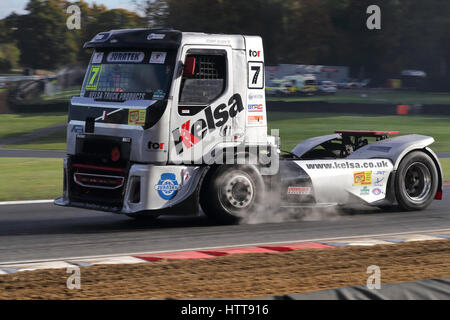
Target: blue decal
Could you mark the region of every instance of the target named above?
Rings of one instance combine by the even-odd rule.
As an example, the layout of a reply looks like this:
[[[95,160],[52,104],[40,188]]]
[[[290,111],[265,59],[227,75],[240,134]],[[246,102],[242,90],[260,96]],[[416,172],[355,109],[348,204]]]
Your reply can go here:
[[[175,174],[171,173],[165,173],[161,175],[160,180],[159,180],[157,185],[155,185],[155,189],[157,190],[160,197],[165,200],[169,200],[173,198],[177,193],[179,186],[178,182],[177,182]]]
[[[380,195],[382,193],[381,189],[377,188],[376,188],[372,190],[372,193],[375,195]]]

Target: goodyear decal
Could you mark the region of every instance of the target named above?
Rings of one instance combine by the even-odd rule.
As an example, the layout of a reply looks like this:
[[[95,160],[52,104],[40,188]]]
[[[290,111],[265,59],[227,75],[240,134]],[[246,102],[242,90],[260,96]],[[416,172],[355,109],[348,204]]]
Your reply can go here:
[[[146,110],[136,109],[131,109],[129,110],[128,119],[128,125],[145,125],[146,119]]]

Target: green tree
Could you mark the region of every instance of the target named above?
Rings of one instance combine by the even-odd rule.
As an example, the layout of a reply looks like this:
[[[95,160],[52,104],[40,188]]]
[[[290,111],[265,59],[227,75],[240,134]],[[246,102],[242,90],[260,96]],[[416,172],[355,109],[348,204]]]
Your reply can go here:
[[[35,68],[48,68],[52,69],[64,64],[70,64],[75,60],[77,48],[73,36],[67,28],[66,23],[67,16],[64,9],[67,3],[60,0],[30,0],[26,7],[28,14],[20,16],[18,20],[18,28],[15,33],[18,46],[21,52],[20,61],[24,66]]]

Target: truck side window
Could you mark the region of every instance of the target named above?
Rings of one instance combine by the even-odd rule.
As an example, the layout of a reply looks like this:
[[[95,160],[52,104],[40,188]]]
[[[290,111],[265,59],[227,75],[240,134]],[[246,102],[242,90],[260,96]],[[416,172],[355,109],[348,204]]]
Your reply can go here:
[[[191,57],[195,58],[195,69],[193,75],[184,75],[181,82],[179,104],[188,105],[201,105],[206,106],[215,100],[224,92],[226,85],[226,58],[225,54],[219,55],[188,54],[187,57]]]

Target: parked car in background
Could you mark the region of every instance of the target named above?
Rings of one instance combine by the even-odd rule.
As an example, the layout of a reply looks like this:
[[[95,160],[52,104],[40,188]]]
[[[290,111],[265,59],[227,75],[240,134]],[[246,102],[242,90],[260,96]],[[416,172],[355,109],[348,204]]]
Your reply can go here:
[[[356,80],[358,79],[354,79],[346,82],[341,82],[337,84],[337,87],[340,89],[357,89],[366,87],[370,82],[370,79],[365,79],[361,81]]]
[[[272,80],[268,81],[265,87],[266,93],[266,95],[271,96],[276,96],[280,95],[284,93],[283,90],[282,85],[284,81],[279,79],[274,79],[276,80]]]
[[[316,94],[318,90],[317,81],[316,77],[313,75],[293,75],[291,76],[287,76],[282,79],[286,81],[281,86],[285,88],[284,91],[290,94],[303,95],[312,95]]]
[[[331,81],[319,81],[318,84],[318,90],[320,94],[335,94],[337,91],[337,85],[335,82]]]

